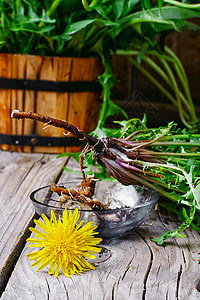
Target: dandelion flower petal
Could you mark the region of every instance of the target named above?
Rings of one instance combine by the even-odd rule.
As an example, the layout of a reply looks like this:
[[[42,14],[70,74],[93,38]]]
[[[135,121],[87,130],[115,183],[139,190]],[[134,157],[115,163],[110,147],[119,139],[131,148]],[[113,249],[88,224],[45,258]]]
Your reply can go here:
[[[101,248],[96,247],[103,239],[94,237],[98,233],[93,231],[98,227],[91,222],[84,225],[82,220],[77,226],[80,215],[77,208],[73,211],[75,212],[64,210],[62,219],[57,220],[54,211],[51,212],[51,219],[49,220],[46,215],[42,214],[43,221],[38,220],[34,220],[35,224],[44,231],[33,228],[29,229],[34,233],[37,238],[28,238],[27,241],[33,244],[27,246],[29,247],[42,248],[37,251],[27,254],[30,261],[36,260],[31,266],[38,266],[37,272],[38,271],[49,265],[49,274],[54,274],[57,278],[61,269],[64,275],[68,277],[72,275],[83,273],[89,270],[96,268],[85,259],[90,258],[94,259],[96,253],[100,252]]]

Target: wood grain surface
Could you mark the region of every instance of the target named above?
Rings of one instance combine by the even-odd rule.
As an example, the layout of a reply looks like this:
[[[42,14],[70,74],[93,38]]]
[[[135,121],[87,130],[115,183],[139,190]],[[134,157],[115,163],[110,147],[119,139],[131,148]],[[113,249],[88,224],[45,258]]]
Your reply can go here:
[[[138,228],[130,233],[128,237],[117,239],[106,239],[101,243],[102,251],[92,262],[96,267],[95,269],[79,276],[75,275],[68,278],[60,272],[58,278],[48,275],[48,267],[36,273],[37,267],[32,268],[30,263],[26,256],[32,249],[26,247],[27,228],[30,224],[34,213],[27,195],[31,190],[47,183],[60,181],[64,182],[78,177],[62,171],[62,166],[67,162],[63,159],[56,159],[56,155],[51,155],[10,153],[0,151],[0,190],[1,212],[1,266],[5,279],[4,291],[1,297],[2,300],[27,299],[52,299],[60,299],[81,300],[93,299],[98,300],[103,299],[110,300],[114,299],[153,300],[173,299],[184,300],[195,300],[200,299],[200,284],[199,245],[200,241],[199,234],[192,230],[185,230],[185,238],[174,238],[167,241],[164,246],[158,246],[152,241],[152,237],[157,237],[166,231],[175,229],[178,225],[176,217],[164,211],[155,210],[146,222]],[[67,166],[78,169],[74,161],[70,159]],[[18,253],[17,258],[9,263],[9,258],[13,257],[17,248]],[[14,269],[10,268],[13,263]]]
[[[66,159],[57,159],[55,155],[34,154],[30,155],[20,153],[0,151],[0,213],[1,217],[0,222],[1,226],[0,235],[0,287],[4,286],[6,280],[12,270],[17,258],[19,255],[23,247],[29,231],[27,229],[32,223],[32,219],[34,215],[34,211],[29,196],[30,192],[42,185],[48,184],[56,181],[66,161]]]
[[[40,136],[63,137],[64,130],[51,126],[45,126],[41,123],[34,120],[14,120],[10,118],[11,113],[13,109],[31,111],[46,115],[63,120],[67,120],[84,131],[88,133],[95,129],[97,124],[101,105],[100,96],[101,92],[83,91],[85,92],[61,92],[6,89],[0,89],[0,133],[7,134],[32,135]],[[101,59],[95,58],[55,57],[46,57],[31,55],[9,54],[0,54],[0,77],[11,79],[42,80],[52,82],[67,82],[71,81],[84,82],[95,82],[102,73],[103,69]],[[16,146],[0,145],[0,149],[4,150],[41,153],[60,153],[72,151],[74,152],[80,150],[80,147],[60,147],[36,146],[33,150],[31,146],[20,147]]]

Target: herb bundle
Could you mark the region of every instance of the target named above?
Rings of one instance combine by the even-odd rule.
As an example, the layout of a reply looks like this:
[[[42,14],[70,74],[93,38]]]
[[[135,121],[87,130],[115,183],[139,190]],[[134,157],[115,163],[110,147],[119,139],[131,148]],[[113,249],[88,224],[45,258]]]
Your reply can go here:
[[[200,231],[200,223],[199,219],[200,207],[200,135],[187,133],[176,129],[175,124],[169,123],[167,127],[154,128],[150,129],[146,128],[144,120],[142,121],[135,119],[119,122],[120,129],[105,129],[107,132],[107,137],[101,138],[86,134],[66,121],[62,121],[45,116],[30,112],[13,111],[12,117],[20,119],[25,118],[34,119],[53,126],[60,127],[72,133],[76,137],[84,141],[87,147],[83,150],[84,154],[93,152],[96,162],[104,168],[116,179],[123,184],[127,185],[132,184],[139,184],[155,190],[162,196],[161,199],[160,204],[176,212],[180,217],[182,222],[176,231],[166,233],[156,240],[157,244],[162,244],[167,238],[175,236],[182,237],[181,232],[191,225],[195,230]],[[81,168],[84,169],[83,161],[81,158]],[[162,200],[167,198],[168,202]]]

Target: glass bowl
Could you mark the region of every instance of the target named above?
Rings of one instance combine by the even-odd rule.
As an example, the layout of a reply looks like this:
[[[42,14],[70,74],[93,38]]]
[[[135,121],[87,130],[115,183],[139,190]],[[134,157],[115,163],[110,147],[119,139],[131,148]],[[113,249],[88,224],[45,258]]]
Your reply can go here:
[[[109,199],[112,208],[108,209],[94,210],[92,208],[86,209],[79,208],[80,217],[79,221],[84,219],[84,223],[93,221],[91,222],[98,226],[96,230],[102,238],[122,237],[128,235],[132,229],[139,226],[148,218],[156,204],[158,197],[158,193],[145,187],[134,186],[135,192],[132,196],[126,194],[128,187],[116,182],[98,181],[95,186],[94,199],[104,203]],[[49,219],[51,215],[51,210],[53,210],[57,218],[61,216],[67,204],[60,202],[58,194],[51,191],[51,184],[37,189],[30,194],[30,198],[36,211],[40,216],[43,212]],[[59,184],[60,187],[75,187],[82,182],[79,181],[75,181]],[[127,202],[123,207],[119,207],[119,200],[114,199],[121,193],[121,197],[126,198]],[[66,208],[69,209],[74,210],[75,206],[72,208]],[[133,199],[132,203],[129,202]],[[116,194],[116,188],[118,189]]]

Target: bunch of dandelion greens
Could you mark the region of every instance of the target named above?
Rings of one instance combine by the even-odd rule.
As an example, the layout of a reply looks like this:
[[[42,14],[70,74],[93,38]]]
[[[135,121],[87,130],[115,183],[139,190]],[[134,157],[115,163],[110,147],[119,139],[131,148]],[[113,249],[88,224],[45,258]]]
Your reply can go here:
[[[34,220],[35,224],[43,231],[31,227],[30,230],[35,234],[35,238],[28,238],[27,241],[31,243],[28,247],[35,247],[40,249],[31,253],[27,254],[28,259],[36,261],[32,265],[32,267],[40,265],[37,270],[38,271],[49,265],[49,274],[55,274],[55,277],[58,277],[61,268],[65,276],[70,277],[70,275],[76,275],[95,268],[92,264],[87,261],[88,258],[93,259],[95,258],[95,254],[101,251],[101,247],[95,247],[103,240],[100,238],[96,238],[93,236],[99,233],[94,230],[98,227],[91,222],[89,222],[83,225],[83,220],[78,223],[80,215],[77,208],[73,211],[73,215],[71,211],[64,210],[62,217],[62,222],[59,215],[59,220],[57,220],[54,211],[51,211],[51,217],[50,221],[43,213],[42,216],[43,221],[39,220]]]
[[[70,132],[79,139],[83,140],[87,147],[87,153],[93,152],[95,160],[101,167],[106,169],[115,179],[125,185],[134,184],[139,184],[150,188],[157,191],[161,197],[160,204],[174,211],[179,215],[182,222],[176,231],[166,233],[158,239],[154,239],[158,244],[162,244],[167,238],[175,236],[182,236],[181,232],[191,225],[195,230],[200,231],[200,223],[199,219],[200,205],[200,134],[193,134],[177,129],[174,123],[169,123],[167,127],[153,128],[147,128],[144,120],[132,119],[131,120],[118,122],[119,129],[103,129],[107,136],[100,138],[93,135],[86,134],[74,126],[65,121],[58,120],[53,118],[31,112],[13,111],[12,117],[17,118],[28,118],[37,120],[61,128]],[[163,199],[167,199],[169,203],[163,202]],[[95,130],[95,135],[99,132]]]

